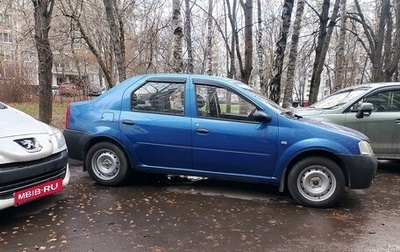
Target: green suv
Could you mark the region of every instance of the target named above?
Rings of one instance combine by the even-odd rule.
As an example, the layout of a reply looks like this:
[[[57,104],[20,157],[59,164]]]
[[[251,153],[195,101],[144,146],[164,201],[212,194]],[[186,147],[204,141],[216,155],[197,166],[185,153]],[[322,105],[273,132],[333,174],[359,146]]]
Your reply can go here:
[[[400,159],[400,83],[373,83],[369,84],[364,84],[345,88],[332,94],[313,104],[306,108],[300,108],[295,110],[295,114],[305,117],[311,117],[322,121],[326,121],[346,126],[359,131],[365,134],[370,138],[372,147],[376,156],[380,159]]]

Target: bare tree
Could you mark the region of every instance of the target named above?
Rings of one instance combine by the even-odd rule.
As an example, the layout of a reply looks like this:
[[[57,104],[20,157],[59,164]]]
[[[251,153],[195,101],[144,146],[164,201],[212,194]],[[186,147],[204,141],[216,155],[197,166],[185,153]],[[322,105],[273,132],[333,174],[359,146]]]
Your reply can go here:
[[[258,67],[258,71],[260,84],[261,92],[265,94],[267,93],[264,73],[264,69],[263,50],[263,46],[262,41],[263,43],[262,14],[262,9],[261,0],[257,0],[257,21],[258,25],[257,36],[257,47]]]
[[[346,0],[341,0],[340,6],[341,10],[341,14],[340,15],[341,19],[341,23],[339,37],[336,56],[336,61],[335,84],[333,88],[333,92],[340,89],[345,86],[344,85],[344,76],[345,54],[345,43],[347,26],[346,24],[347,20],[346,7]]]
[[[248,85],[253,67],[253,31],[252,33],[253,25],[252,17],[253,15],[253,5],[252,0],[246,0],[246,2],[240,0],[241,6],[244,12],[245,24],[245,33],[244,40],[245,38],[244,45],[245,45],[244,52],[244,65],[242,62],[241,52],[237,51],[238,57],[241,76],[241,80]],[[238,40],[236,40],[237,44],[236,49],[239,50]]]
[[[283,103],[283,107],[287,108],[291,106],[292,102],[293,90],[294,84],[295,70],[297,61],[298,47],[299,42],[302,19],[303,11],[304,13],[305,0],[298,0],[292,34],[291,41],[290,49],[288,57],[288,64],[286,84],[284,91]]]
[[[185,37],[187,48],[188,55],[187,68],[187,72],[189,73],[193,73],[193,50],[191,32],[191,13],[190,0],[185,0]]]
[[[213,60],[212,56],[213,38],[213,19],[212,15],[213,5],[213,0],[208,0],[208,7],[207,26],[207,43],[206,50],[207,68],[207,72],[206,70],[207,75],[212,75],[213,71],[213,66],[212,68]]]
[[[39,64],[38,66],[39,88],[39,120],[49,124],[52,119],[52,92],[51,88],[52,84],[52,76],[53,54],[50,46],[49,33],[54,4],[54,0],[32,0],[34,9],[35,27],[35,33],[34,37],[37,51]]]
[[[173,0],[173,10],[172,23],[174,39],[173,52],[173,70],[178,73],[183,72],[182,48],[183,29],[182,25],[181,14],[180,1],[178,0]]]
[[[119,26],[118,27],[117,22],[115,16],[116,8],[115,4],[115,0],[103,0],[107,17],[109,27],[111,36],[111,41],[113,42],[113,46],[115,57],[119,78],[119,82],[120,82],[126,79],[125,60],[124,39],[124,35],[123,22],[121,18],[118,18],[118,22]]]
[[[379,20],[375,30],[367,21],[362,11],[358,0],[354,0],[357,10],[357,15],[350,16],[351,19],[355,20],[361,24],[365,35],[367,39],[368,44],[361,39],[357,33],[356,35],[364,48],[367,52],[372,65],[372,81],[376,82],[385,81],[390,81],[398,66],[400,55],[400,5],[399,1],[395,1],[396,5],[395,11],[396,27],[394,32],[393,21],[391,15],[391,5],[390,0],[381,0],[381,5],[379,15]],[[394,41],[392,40],[392,36],[394,36]]]
[[[274,58],[273,71],[269,86],[270,90],[270,99],[279,104],[280,96],[281,82],[281,78],[283,70],[284,56],[287,43],[287,37],[289,32],[290,26],[292,9],[293,9],[294,0],[285,0],[284,3],[282,13],[282,24],[279,38],[276,44],[276,48]]]
[[[91,34],[92,30],[95,34],[99,25],[93,29],[89,29],[88,24],[85,25],[84,20],[81,16],[85,16],[85,1],[74,2],[74,0],[64,0],[60,2],[62,6],[62,12],[64,16],[70,19],[74,26],[76,26],[80,33],[83,39],[86,43],[89,49],[95,57],[110,88],[113,87],[114,83],[112,57],[106,53],[112,51],[110,44],[106,41],[108,37],[100,37],[104,33],[97,32],[97,37]],[[93,9],[92,12],[95,10],[100,10],[98,9]]]
[[[228,74],[227,74],[229,78],[234,78],[236,74],[235,59],[235,51],[238,50],[236,47],[239,43],[238,40],[238,36],[236,20],[236,16],[237,0],[233,0],[232,8],[231,9],[230,2],[231,1],[226,1],[227,8],[229,21],[231,29],[232,35],[230,46],[226,42],[226,46],[229,57],[229,61]]]
[[[331,17],[329,17],[330,0],[323,0],[322,9],[321,14],[318,14],[320,22],[320,27],[318,37],[317,45],[315,51],[315,58],[311,80],[309,98],[309,104],[315,103],[317,101],[321,79],[321,76],[323,69],[328,49],[334,28],[336,24],[337,20],[339,6],[340,0],[335,0],[335,2]]]

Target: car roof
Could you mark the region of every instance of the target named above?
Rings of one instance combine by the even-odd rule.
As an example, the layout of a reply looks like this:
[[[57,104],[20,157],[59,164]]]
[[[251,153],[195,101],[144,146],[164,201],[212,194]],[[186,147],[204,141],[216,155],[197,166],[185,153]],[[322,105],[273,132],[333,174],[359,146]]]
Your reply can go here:
[[[370,88],[374,89],[382,87],[389,87],[396,86],[400,86],[400,82],[378,82],[374,83],[365,83],[352,86],[341,89],[342,90],[346,90],[363,89],[367,88],[370,89]]]

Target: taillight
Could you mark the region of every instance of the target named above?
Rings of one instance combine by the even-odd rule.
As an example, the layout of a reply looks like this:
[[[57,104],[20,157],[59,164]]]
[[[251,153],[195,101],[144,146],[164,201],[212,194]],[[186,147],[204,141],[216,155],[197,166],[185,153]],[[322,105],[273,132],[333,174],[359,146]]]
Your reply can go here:
[[[69,128],[69,124],[70,110],[70,104],[67,105],[67,106],[65,118],[65,129],[68,129]]]

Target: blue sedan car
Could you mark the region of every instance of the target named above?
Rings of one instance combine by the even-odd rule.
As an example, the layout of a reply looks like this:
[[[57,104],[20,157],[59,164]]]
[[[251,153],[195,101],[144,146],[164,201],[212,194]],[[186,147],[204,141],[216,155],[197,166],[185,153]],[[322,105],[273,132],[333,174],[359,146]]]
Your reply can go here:
[[[274,184],[282,191],[287,189],[295,200],[302,205],[316,207],[328,207],[333,205],[343,196],[345,188],[359,189],[368,188],[372,183],[377,167],[377,160],[370,146],[368,138],[362,133],[338,125],[302,118],[280,107],[239,81],[223,78],[199,75],[173,74],[150,74],[133,77],[119,84],[99,97],[89,101],[71,103],[68,107],[64,133],[71,158],[83,161],[84,167],[96,183],[115,187],[124,181],[130,173],[138,172],[186,175]]]

